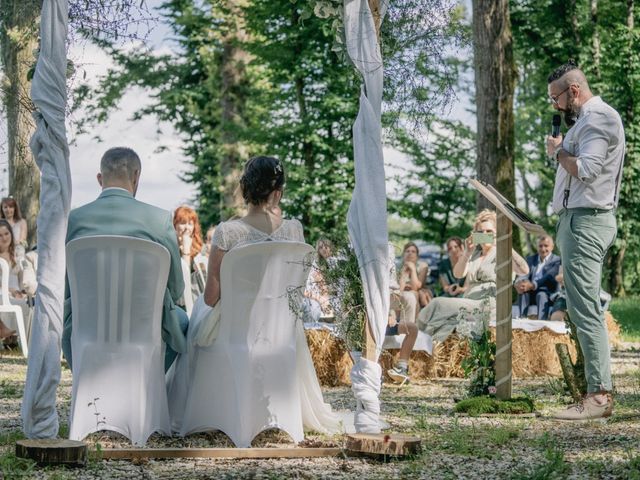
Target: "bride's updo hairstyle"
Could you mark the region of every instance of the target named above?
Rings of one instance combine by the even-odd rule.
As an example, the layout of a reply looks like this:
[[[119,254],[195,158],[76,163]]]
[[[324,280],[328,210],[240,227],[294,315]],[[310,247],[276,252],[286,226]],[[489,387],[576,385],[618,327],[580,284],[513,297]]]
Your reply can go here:
[[[247,204],[259,205],[265,202],[273,191],[282,189],[284,185],[284,169],[282,163],[276,158],[264,156],[258,156],[250,159],[246,164],[240,182],[240,186],[243,198]]]

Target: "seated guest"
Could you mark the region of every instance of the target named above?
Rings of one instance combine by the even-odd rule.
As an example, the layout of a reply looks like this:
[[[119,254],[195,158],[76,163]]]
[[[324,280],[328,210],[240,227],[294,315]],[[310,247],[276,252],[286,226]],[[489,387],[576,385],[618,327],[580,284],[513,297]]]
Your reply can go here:
[[[2,199],[0,203],[0,218],[7,220],[11,227],[12,228],[16,246],[24,247],[27,243],[27,237],[28,233],[26,220],[22,217],[18,202],[11,196]]]
[[[495,212],[488,210],[483,210],[476,217],[472,234],[465,240],[465,250],[453,268],[453,273],[456,278],[466,277],[464,288],[464,292],[461,297],[452,298],[440,297],[433,299],[429,305],[421,310],[418,317],[418,327],[433,337],[433,341],[444,341],[455,329],[458,323],[458,316],[462,308],[470,312],[477,308],[482,308],[484,301],[488,300],[490,308],[495,311],[496,283],[496,255],[495,240],[497,225]],[[525,260],[516,252],[512,251],[512,267],[514,272],[519,275],[524,275],[528,273],[528,266]],[[478,244],[474,243],[474,238],[483,237],[482,233],[491,237],[492,241],[486,241]]]
[[[390,245],[389,256],[390,254],[390,289],[391,293],[390,304],[390,310],[388,318],[388,323],[385,334],[387,336],[405,335],[401,345],[398,360],[393,367],[387,371],[388,376],[392,379],[393,382],[402,385],[409,381],[408,362],[417,338],[418,332],[417,326],[412,322],[403,321],[398,322],[397,318],[403,309],[402,303],[404,300],[400,292],[395,269],[393,245]]]
[[[200,295],[204,290],[206,281],[208,260],[210,253],[212,240],[215,229],[215,224],[207,230],[204,243],[199,254],[193,259],[193,267],[194,271],[192,274],[192,291],[195,296]]]
[[[203,293],[204,285],[199,282],[199,276],[196,271],[196,261],[202,263],[202,259],[199,259],[203,244],[199,219],[195,210],[187,206],[180,206],[175,210],[173,218],[173,223],[176,233],[182,259],[186,268],[188,265],[191,282],[191,295],[195,298]],[[184,298],[177,303],[184,308],[185,301]]]
[[[180,206],[175,210],[173,218],[173,225],[176,232],[180,252],[182,257],[193,270],[193,262],[197,255],[199,255],[203,245],[201,233],[201,229],[197,214],[193,209],[187,206]]]
[[[16,246],[15,241],[10,223],[4,219],[0,219],[0,258],[3,258],[9,266],[9,281],[8,289],[11,300],[20,300],[24,296],[20,288],[20,278],[21,274],[20,263],[16,256]],[[0,320],[0,342],[13,336],[17,333]]]
[[[527,263],[529,267],[529,273],[517,279],[514,286],[518,294],[518,304],[520,316],[525,317],[529,316],[543,320],[549,319],[550,302],[549,297],[558,290],[558,282],[555,278],[558,274],[561,261],[559,256],[552,253],[554,246],[553,239],[548,235],[543,235],[538,238],[537,249],[538,253],[527,257]]]
[[[21,299],[25,296],[21,287],[22,279],[22,263],[16,251],[16,240],[13,234],[13,230],[9,222],[4,219],[0,219],[0,258],[4,258],[9,266],[9,293],[12,298]]]
[[[212,225],[207,229],[203,246],[199,256],[196,257],[196,262],[205,261],[205,263],[202,268],[206,271],[206,265],[208,261],[208,258],[210,254],[212,241],[216,226]]]
[[[409,359],[417,338],[418,332],[418,328],[415,323],[409,322],[397,322],[397,310],[393,309],[394,301],[392,297],[392,307],[389,314],[388,323],[385,334],[387,336],[405,335],[400,348],[398,360],[392,368],[386,371],[394,383],[402,385],[410,380],[408,369]]]
[[[332,260],[333,250],[333,245],[330,240],[321,237],[316,244],[316,258],[312,264],[304,293],[303,310],[303,314],[306,322],[317,322],[323,317],[332,317],[334,313],[332,305],[332,300],[322,272],[328,267]]]
[[[69,217],[66,242],[82,237],[98,235],[120,235],[150,240],[163,246],[169,251],[171,262],[164,298],[162,321],[162,338],[167,345],[165,356],[165,369],[169,368],[177,353],[186,352],[186,334],[188,319],[186,312],[176,306],[175,302],[182,296],[184,287],[179,250],[170,212],[144,203],[135,199],[141,171],[141,163],[137,154],[129,148],[119,147],[110,149],[103,155],[97,179],[103,191],[95,201],[71,211]],[[72,317],[70,291],[67,279],[65,291],[64,326],[62,341],[62,348],[66,359],[72,369],[71,335],[72,331]]]
[[[409,242],[404,245],[403,252],[403,260],[400,269],[398,279],[399,289],[403,300],[402,302],[403,308],[401,317],[401,321],[411,322],[415,322],[417,312],[421,300],[428,304],[427,294],[422,293],[422,299],[420,291],[425,284],[429,271],[428,263],[419,260],[419,250],[416,244],[412,242]]]
[[[564,291],[563,270],[562,265],[560,265],[558,273],[555,278],[558,283],[558,291],[550,296],[550,300],[552,303],[550,310],[550,321],[562,321],[566,320],[567,308],[566,299],[566,295]]]
[[[464,291],[465,278],[456,278],[453,274],[453,266],[456,265],[462,254],[464,248],[462,239],[458,237],[452,237],[447,240],[446,245],[448,258],[443,259],[438,265],[439,279],[443,292],[441,296],[448,297],[455,297],[461,295]]]

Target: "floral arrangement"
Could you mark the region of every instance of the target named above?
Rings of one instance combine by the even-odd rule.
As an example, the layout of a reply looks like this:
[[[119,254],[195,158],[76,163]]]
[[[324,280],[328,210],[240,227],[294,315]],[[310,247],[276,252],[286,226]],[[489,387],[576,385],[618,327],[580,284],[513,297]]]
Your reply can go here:
[[[466,376],[470,379],[469,392],[470,396],[495,395],[496,391],[495,382],[495,366],[496,344],[492,341],[489,329],[490,308],[488,299],[483,301],[481,305],[470,312],[463,307],[458,315],[458,326],[456,330],[459,335],[467,338],[470,352],[461,364]]]
[[[355,253],[348,243],[334,242],[334,256],[326,260],[317,261],[316,267],[320,273],[329,296],[332,300],[331,304],[334,314],[334,322],[338,336],[343,340],[350,351],[362,351],[364,344],[364,337],[366,317],[366,306],[358,262]]]
[[[314,255],[309,258],[305,259],[306,266],[310,268],[310,277],[315,277],[321,279],[314,285],[307,285],[306,289],[313,288],[323,290],[331,300],[330,304],[337,336],[343,340],[350,351],[362,352],[365,337],[366,307],[358,262],[354,251],[346,239],[330,240],[332,254],[328,259],[318,258]],[[303,294],[305,287],[300,287],[289,291],[289,302],[290,308],[299,319],[304,319],[306,315],[302,305],[304,301]]]

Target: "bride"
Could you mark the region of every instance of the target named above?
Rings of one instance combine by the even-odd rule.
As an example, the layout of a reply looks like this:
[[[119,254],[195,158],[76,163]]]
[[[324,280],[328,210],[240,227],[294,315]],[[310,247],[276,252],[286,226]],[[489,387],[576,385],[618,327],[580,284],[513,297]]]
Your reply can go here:
[[[200,335],[203,319],[212,316],[212,307],[218,308],[221,290],[220,281],[221,264],[226,252],[238,246],[265,241],[289,241],[304,242],[303,229],[299,221],[283,219],[280,213],[279,203],[282,197],[285,179],[283,165],[276,158],[260,156],[250,159],[245,166],[240,182],[240,186],[244,200],[247,205],[247,214],[241,218],[221,223],[215,230],[209,259],[208,272],[204,293],[195,304],[189,327],[187,353],[180,356],[168,374],[169,404],[173,430],[183,435],[190,433],[190,427],[183,424],[184,410],[189,401],[189,395],[198,379],[193,376],[193,364],[197,359],[198,349],[202,348]],[[306,429],[328,434],[337,433],[344,430],[345,416],[332,412],[331,407],[324,402],[301,322],[296,323],[296,372],[298,379],[303,424]]]

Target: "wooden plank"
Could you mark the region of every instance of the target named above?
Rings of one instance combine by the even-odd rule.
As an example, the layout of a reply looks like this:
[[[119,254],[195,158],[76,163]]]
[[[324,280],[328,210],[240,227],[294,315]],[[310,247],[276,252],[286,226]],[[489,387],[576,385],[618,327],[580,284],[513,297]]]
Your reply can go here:
[[[474,178],[469,180],[473,187],[493,204],[496,208],[498,213],[501,213],[505,215],[515,224],[529,233],[535,235],[542,235],[547,234],[541,226],[535,223],[531,223],[521,219],[515,214],[516,207],[491,185],[485,184]],[[510,211],[507,205],[514,210],[514,211]]]
[[[512,227],[512,221],[498,210],[497,215],[497,240],[496,265],[497,287],[496,310],[496,363],[495,368],[496,378],[497,398],[503,400],[511,398],[512,392],[512,350],[511,346],[512,338]]]
[[[84,442],[64,439],[26,439],[16,441],[16,456],[20,458],[25,458],[33,460],[40,465],[68,465],[81,466],[86,464],[88,447]]]
[[[103,459],[118,459],[122,460],[148,458],[228,458],[300,458],[323,457],[334,457],[340,455],[342,451],[340,448],[124,448],[120,449],[103,449],[98,452],[92,452],[91,455]]]
[[[352,435],[347,435],[346,447],[348,452],[355,452],[379,455],[399,456],[414,455],[420,451],[421,445],[421,438],[412,436],[397,434],[354,434]]]

